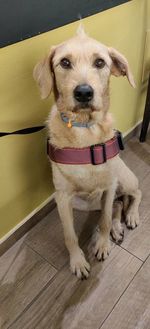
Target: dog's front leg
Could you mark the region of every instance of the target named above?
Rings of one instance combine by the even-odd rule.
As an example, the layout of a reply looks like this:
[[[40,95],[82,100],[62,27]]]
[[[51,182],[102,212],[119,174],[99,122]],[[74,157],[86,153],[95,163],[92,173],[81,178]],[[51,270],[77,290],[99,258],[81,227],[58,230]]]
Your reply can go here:
[[[112,213],[114,197],[115,195],[116,185],[114,185],[108,190],[103,192],[102,200],[101,201],[102,205],[101,216],[98,227],[96,232],[95,239],[94,254],[96,258],[100,261],[101,260],[105,260],[105,258],[109,255],[110,249],[110,232],[112,225]]]
[[[59,213],[61,221],[63,226],[65,241],[65,243],[70,255],[70,263],[71,271],[75,274],[76,274],[78,278],[82,278],[83,279],[88,277],[89,275],[90,270],[90,266],[88,262],[86,260],[83,252],[79,246],[77,237],[74,229],[73,218],[73,211],[71,202],[71,198],[69,194],[63,191],[57,191],[55,196]]]

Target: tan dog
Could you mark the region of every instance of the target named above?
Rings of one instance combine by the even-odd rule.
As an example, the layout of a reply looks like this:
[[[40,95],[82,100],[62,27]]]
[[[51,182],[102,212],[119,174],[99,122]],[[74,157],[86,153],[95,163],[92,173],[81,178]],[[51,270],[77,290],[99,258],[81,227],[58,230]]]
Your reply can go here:
[[[40,87],[42,99],[47,98],[53,89],[56,102],[51,111],[47,123],[49,133],[50,141],[56,148],[63,148],[68,147],[81,148],[89,146],[94,144],[103,143],[111,139],[114,135],[111,116],[107,113],[109,106],[109,81],[111,73],[116,76],[126,75],[131,85],[134,87],[134,81],[127,60],[115,49],[106,47],[95,40],[88,37],[81,27],[76,36],[69,40],[57,46],[51,48],[50,54],[42,61],[35,66],[34,73],[34,77]],[[56,191],[56,200],[64,231],[65,241],[67,247],[70,255],[70,265],[72,272],[76,274],[78,278],[87,278],[90,270],[90,266],[78,244],[78,239],[75,232],[73,222],[73,200],[76,195],[81,195],[90,202],[94,198],[99,199],[99,204],[102,208],[99,223],[99,228],[97,231],[95,245],[93,251],[98,260],[104,260],[110,252],[110,243],[109,239],[111,230],[113,238],[117,241],[121,241],[123,234],[123,230],[120,222],[122,206],[120,202],[115,202],[114,213],[112,222],[112,215],[113,203],[117,194],[124,196],[126,207],[126,223],[128,227],[135,228],[139,223],[139,214],[138,209],[141,198],[141,193],[138,187],[138,181],[135,176],[119,157],[119,155],[117,155],[105,163],[97,166],[91,164],[79,165],[69,165],[57,163],[52,161],[53,179]],[[66,117],[71,120],[82,123],[92,122],[91,126],[87,128],[77,127],[68,127],[61,117],[60,112],[65,113]],[[86,86],[83,95],[82,90],[82,85]]]

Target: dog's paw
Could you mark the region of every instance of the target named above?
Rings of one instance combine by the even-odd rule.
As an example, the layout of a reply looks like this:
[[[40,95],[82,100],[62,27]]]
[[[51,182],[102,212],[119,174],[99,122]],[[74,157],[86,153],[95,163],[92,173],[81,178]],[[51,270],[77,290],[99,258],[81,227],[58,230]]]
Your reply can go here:
[[[93,252],[96,258],[100,261],[104,261],[106,259],[110,252],[110,243],[109,239],[104,237],[100,234],[98,236],[97,234],[97,239],[94,247],[93,248]]]
[[[74,251],[70,257],[70,266],[72,273],[76,275],[79,279],[87,279],[89,275],[90,271],[90,265],[86,260],[83,252],[80,248],[75,251]]]
[[[121,244],[124,238],[124,230],[122,224],[120,222],[113,220],[112,226],[111,233],[112,238],[116,243]]]
[[[125,222],[126,222],[127,228],[132,229],[136,228],[139,224],[140,221],[138,212],[135,212],[129,211],[127,214]]]

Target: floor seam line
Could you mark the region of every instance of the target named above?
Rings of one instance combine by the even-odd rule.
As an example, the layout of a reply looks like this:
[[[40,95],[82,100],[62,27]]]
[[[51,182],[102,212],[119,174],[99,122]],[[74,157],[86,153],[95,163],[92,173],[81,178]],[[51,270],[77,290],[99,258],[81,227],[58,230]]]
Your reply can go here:
[[[135,278],[136,276],[143,266],[143,263],[142,263],[138,270],[136,272],[131,280],[128,284],[125,289],[120,296],[114,305],[111,310],[102,323],[99,328],[96,329],[100,329],[109,317],[117,305],[118,304],[125,293],[126,291],[129,287]]]
[[[42,257],[44,256],[42,255],[38,252],[26,242],[24,242],[26,245],[27,246],[34,252],[39,256],[45,261],[47,261],[45,262],[52,266],[55,270],[59,271],[59,269],[45,258],[46,257]]]
[[[143,264],[144,262],[144,260],[143,260],[137,256],[135,255],[127,249],[124,247],[116,243],[116,245],[120,246],[119,247],[127,252],[135,258],[142,262]]]
[[[55,274],[46,284],[39,292],[32,300],[25,308],[16,318],[7,328],[8,329],[10,329],[22,315],[28,311],[28,310],[34,303],[42,294],[51,284],[57,275],[58,275],[59,271],[58,270]],[[64,266],[65,268],[65,264],[62,268],[62,270]]]

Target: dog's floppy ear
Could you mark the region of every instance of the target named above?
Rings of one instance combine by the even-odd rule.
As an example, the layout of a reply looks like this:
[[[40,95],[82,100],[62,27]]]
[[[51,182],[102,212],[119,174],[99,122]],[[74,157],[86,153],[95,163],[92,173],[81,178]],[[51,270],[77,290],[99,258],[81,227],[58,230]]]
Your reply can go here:
[[[108,48],[108,51],[110,56],[112,60],[111,73],[116,76],[127,76],[128,80],[133,87],[135,88],[135,84],[133,76],[130,70],[128,62],[126,58],[120,53],[115,49],[113,48]]]
[[[40,89],[41,97],[43,99],[47,98],[50,94],[53,87],[53,80],[52,63],[52,59],[54,55],[55,49],[57,47],[52,47],[50,52],[48,56],[46,57],[36,65],[33,72],[33,76],[36,82],[37,82]]]

